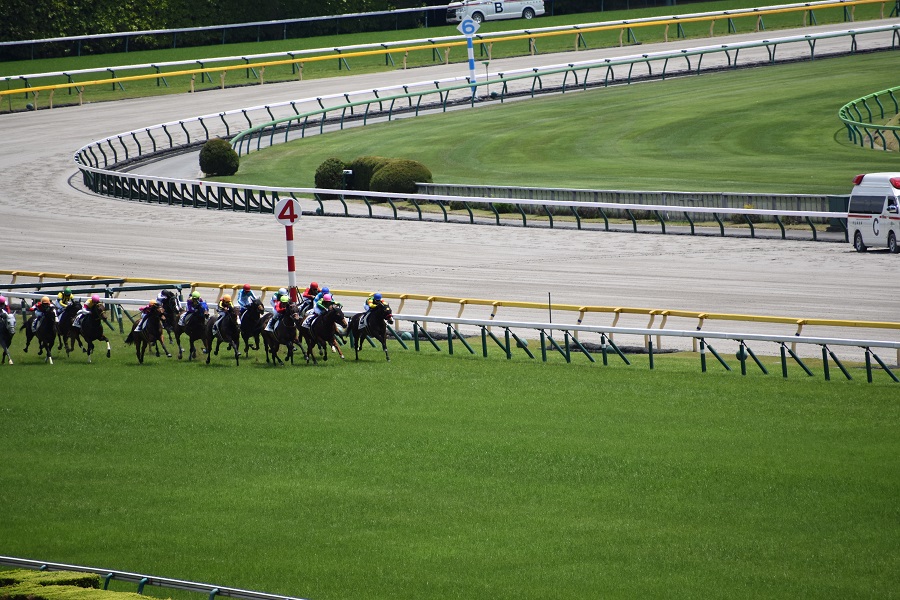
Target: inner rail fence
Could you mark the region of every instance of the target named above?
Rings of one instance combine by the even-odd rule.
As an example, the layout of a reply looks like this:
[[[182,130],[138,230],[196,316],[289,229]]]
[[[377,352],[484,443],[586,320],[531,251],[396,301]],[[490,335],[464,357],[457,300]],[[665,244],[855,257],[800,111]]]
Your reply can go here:
[[[302,600],[298,598],[222,586],[154,576],[123,571],[84,566],[33,560],[6,556],[0,556],[0,565],[11,567],[44,571],[67,571],[97,574],[103,578],[103,590],[107,589],[111,580],[137,584],[137,594],[142,594],[146,585],[197,593],[206,594],[209,600],[214,600],[217,596],[233,598],[240,600]]]
[[[110,136],[80,148],[74,158],[85,186],[97,194],[128,200],[211,209],[250,212],[271,212],[279,197],[304,195],[316,204],[312,213],[352,216],[346,199],[359,199],[354,216],[406,218],[450,220],[452,211],[460,211],[463,220],[476,221],[472,205],[479,205],[501,225],[499,205],[512,205],[527,227],[526,207],[544,214],[547,220],[532,220],[532,224],[554,226],[553,211],[564,211],[579,229],[589,226],[579,211],[597,209],[592,217],[604,220],[604,228],[610,228],[605,209],[651,211],[665,233],[667,211],[683,212],[693,234],[697,234],[690,215],[705,214],[718,221],[721,236],[726,234],[720,215],[742,215],[754,237],[753,218],[768,216],[781,225],[781,235],[786,236],[781,217],[797,219],[809,225],[814,239],[817,233],[812,219],[836,219],[842,228],[846,213],[818,211],[760,211],[738,207],[707,210],[703,207],[643,206],[588,206],[583,203],[563,203],[507,200],[502,203],[482,198],[417,195],[404,196],[307,188],[286,188],[223,184],[201,180],[155,177],[138,173],[141,162],[163,159],[166,155],[195,149],[213,137],[230,138],[240,154],[311,135],[422,114],[486,105],[493,97],[489,89],[500,90],[496,98],[501,103],[510,98],[529,98],[543,92],[568,92],[636,80],[635,67],[639,65],[648,77],[658,65],[657,76],[680,74],[699,73],[705,56],[713,55],[708,68],[736,68],[741,50],[746,65],[774,64],[778,46],[805,47],[813,58],[816,39],[847,38],[852,52],[857,49],[857,36],[875,35],[890,48],[900,47],[900,24],[862,29],[656,53],[495,74],[494,78],[472,85],[467,76],[415,83],[239,109],[180,120]],[[391,207],[376,214],[371,198]],[[331,214],[325,209],[325,198],[330,206],[342,206]],[[398,210],[397,199],[404,201],[406,210]],[[630,216],[635,231],[637,218]],[[434,211],[422,210],[424,203]]]
[[[608,365],[609,358],[620,359],[627,365],[633,364],[613,340],[613,336],[643,336],[651,340],[647,347],[650,369],[655,369],[653,337],[691,338],[699,350],[702,373],[707,371],[707,351],[729,372],[731,367],[721,354],[715,350],[710,341],[729,341],[738,345],[736,357],[740,364],[741,375],[746,375],[750,360],[767,376],[770,372],[751,348],[749,343],[778,345],[781,361],[782,377],[788,378],[788,355],[809,376],[814,376],[813,372],[794,349],[797,344],[820,347],[824,379],[831,380],[829,357],[847,380],[853,379],[851,373],[834,352],[835,347],[855,348],[863,351],[867,381],[873,383],[873,361],[897,384],[900,380],[873,348],[893,349],[900,354],[900,342],[888,342],[875,340],[773,335],[748,333],[678,330],[660,331],[644,328],[602,327],[544,322],[526,322],[441,318],[407,314],[395,314],[394,319],[412,322],[414,349],[420,351],[420,337],[438,351],[443,351],[436,339],[420,323],[440,324],[446,327],[447,353],[453,355],[455,339],[471,354],[477,354],[458,329],[465,324],[480,329],[482,356],[489,357],[488,348],[495,343],[510,360],[514,350],[518,349],[534,360],[537,356],[529,349],[526,339],[539,333],[541,361],[547,362],[549,353],[558,352],[568,363],[572,362],[573,354],[582,354],[591,363],[597,363],[594,354],[602,355],[602,365]],[[593,352],[588,348],[585,333],[599,336],[597,347]],[[500,338],[490,328],[503,329]],[[514,330],[532,334],[520,336]]]
[[[847,331],[864,330],[868,336],[895,344],[900,333],[900,322],[874,321],[855,319],[830,319],[768,315],[738,314],[707,311],[603,305],[583,305],[553,302],[549,294],[546,302],[469,298],[440,295],[416,294],[379,290],[350,290],[329,286],[333,295],[341,302],[345,297],[358,298],[360,310],[366,297],[375,291],[380,291],[385,299],[400,301],[395,308],[398,315],[408,308],[421,311],[423,328],[427,331],[429,319],[463,319],[464,314],[487,322],[489,327],[501,312],[510,320],[517,319],[533,321],[547,315],[551,321],[557,316],[574,319],[577,326],[586,325],[584,320],[607,317],[609,322],[594,327],[606,327],[613,339],[616,328],[637,323],[643,324],[643,348],[649,349],[656,335],[655,349],[663,349],[661,332],[672,326],[701,332],[708,323],[739,323],[748,328],[765,327],[769,334],[774,326],[785,332],[783,337],[800,337],[806,330],[829,338]],[[133,296],[144,290],[173,288],[180,293],[197,290],[211,290],[217,302],[225,292],[234,296],[246,282],[222,282],[173,280],[127,277],[115,278],[101,275],[15,270],[0,270],[0,274],[11,276],[10,284],[0,285],[0,289],[14,297],[38,298],[45,294],[60,292],[67,285],[77,294],[103,293],[112,306],[145,305],[148,299],[126,299],[121,296]],[[261,300],[285,285],[251,284],[253,289],[261,292]],[[109,280],[116,281],[114,290],[106,291],[107,284],[97,283]],[[692,342],[692,351],[700,351],[696,337]],[[38,287],[45,291],[36,294],[26,291]],[[572,331],[577,340],[579,329]],[[896,358],[900,365],[900,349]]]
[[[897,118],[900,113],[900,103],[897,96],[900,95],[900,86],[898,86],[870,94],[849,102],[839,109],[839,118],[846,127],[849,141],[871,149],[880,148],[885,151],[900,151],[900,123]]]
[[[397,66],[392,55],[403,54],[402,64],[405,69],[410,52],[430,53],[430,62],[449,64],[451,48],[465,48],[466,42],[462,35],[440,37],[356,45],[332,48],[300,49],[294,51],[117,66],[9,76],[5,77],[7,90],[0,90],[0,97],[22,94],[35,100],[34,106],[38,107],[38,93],[48,92],[48,107],[53,108],[53,97],[56,91],[62,90],[79,95],[79,104],[86,88],[104,86],[125,91],[124,84],[131,82],[155,81],[157,87],[169,87],[168,78],[185,77],[190,79],[186,91],[194,92],[197,76],[201,87],[206,81],[214,88],[213,74],[219,74],[219,87],[226,88],[226,73],[243,71],[246,79],[255,79],[262,85],[265,81],[265,69],[270,68],[270,82],[275,78],[272,69],[286,67],[291,70],[280,78],[303,79],[303,63],[333,62],[338,68],[350,70],[350,59],[383,56],[385,66]],[[883,0],[828,0],[821,2],[649,18],[479,34],[475,36],[481,58],[493,59],[493,43],[525,43],[525,51],[510,51],[510,55],[538,53],[538,41],[548,41],[548,49],[557,52],[567,50],[570,46],[557,44],[551,49],[554,39],[563,36],[573,36],[573,51],[588,47],[588,39],[595,46],[602,47],[603,41],[586,36],[618,31],[618,46],[639,42],[633,30],[638,28],[664,27],[664,41],[669,40],[669,28],[674,25],[677,37],[686,37],[684,25],[709,22],[709,37],[713,36],[715,24],[725,20],[728,34],[738,32],[733,19],[753,18],[756,31],[764,28],[763,16],[802,13],[804,24],[817,24],[813,10],[827,8],[843,9],[845,21],[852,21],[852,11],[859,5],[880,5],[880,18],[884,17],[885,4],[897,4]],[[104,75],[102,79],[75,81],[76,76]],[[456,60],[466,60],[463,52]],[[48,82],[37,85],[42,79]],[[896,13],[896,5],[890,15]]]

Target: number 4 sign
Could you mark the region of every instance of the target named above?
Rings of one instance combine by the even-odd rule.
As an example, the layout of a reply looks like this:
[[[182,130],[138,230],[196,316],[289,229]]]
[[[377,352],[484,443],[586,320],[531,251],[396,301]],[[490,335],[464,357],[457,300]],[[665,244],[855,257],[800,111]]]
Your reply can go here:
[[[293,198],[286,198],[279,201],[274,208],[274,212],[276,219],[281,225],[290,226],[294,224],[300,217],[300,209],[299,202]]]

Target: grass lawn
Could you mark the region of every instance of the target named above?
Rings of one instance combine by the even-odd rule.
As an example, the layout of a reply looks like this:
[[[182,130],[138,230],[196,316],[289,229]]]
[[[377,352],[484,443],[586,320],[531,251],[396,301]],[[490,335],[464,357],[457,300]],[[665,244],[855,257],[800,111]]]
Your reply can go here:
[[[897,170],[896,153],[863,149],[849,144],[836,112],[845,101],[885,88],[884,69],[898,60],[894,53],[880,53],[672,79],[646,84],[591,90],[547,98],[481,106],[470,110],[369,125],[279,145],[242,157],[239,174],[221,181],[313,188],[315,168],[333,155],[348,162],[363,154],[416,159],[431,168],[435,182],[575,188],[830,194],[847,194],[856,173]],[[459,134],[474,125],[475,136]]]
[[[0,64],[0,77],[53,72],[68,72],[86,69],[227,57],[324,48],[332,55],[332,48],[395,41],[460,35],[454,24],[448,26],[314,37],[254,43],[242,43],[196,47],[4,62]],[[771,5],[771,2],[740,0],[719,1],[628,10],[541,17],[529,23],[535,28],[701,12],[709,12]],[[84,102],[107,101],[126,98],[184,93],[190,89],[190,76],[170,77],[164,82],[153,79],[124,83],[124,90],[108,84],[86,87]],[[337,60],[304,63],[303,78],[308,79],[393,70],[403,67],[403,55],[398,52],[392,56],[394,64],[388,67],[382,55],[350,58],[347,63],[351,70],[339,69]],[[1,98],[0,111],[23,110],[29,102],[43,109],[50,105],[49,92],[45,91],[36,99],[23,93]],[[762,24],[767,31],[803,26],[803,12],[766,16]],[[491,58],[500,58],[527,54],[530,48],[525,40],[493,44]],[[537,49],[542,53],[570,51],[574,45],[570,34],[538,40]],[[619,46],[619,31],[584,33],[584,43],[590,48]],[[636,27],[633,32],[640,43],[662,42],[666,37],[665,26]],[[266,82],[296,80],[297,76],[289,65],[268,67],[263,75]],[[484,22],[479,33],[518,30],[526,27],[524,20]],[[242,85],[258,83],[259,72],[255,74],[247,70],[230,71],[226,76],[225,85]],[[443,56],[435,58],[429,49],[411,52],[407,60],[408,67],[427,66],[443,60]],[[817,24],[843,22],[843,7],[815,10]],[[858,6],[853,15],[857,22],[880,18],[882,4]],[[688,39],[710,36],[709,23],[684,23],[683,33]],[[60,90],[53,97],[53,107],[78,104],[78,94]],[[220,73],[211,73],[211,82],[197,76],[193,87],[197,90],[218,88],[221,84]],[[756,18],[735,18],[733,24],[738,34],[756,30]],[[65,76],[29,80],[30,86],[68,83]],[[75,75],[74,81],[83,82],[109,79],[109,74],[104,73]],[[464,44],[451,51],[450,62],[465,62],[466,53]],[[156,74],[155,68],[141,70],[118,71],[117,76]],[[727,20],[715,24],[714,34],[724,37],[729,33]],[[6,81],[6,89],[25,88],[21,80]],[[191,67],[162,67],[164,73]],[[245,63],[239,59],[219,65],[237,65]],[[667,39],[674,39],[678,33],[671,27]]]
[[[900,588],[898,387],[879,372],[873,385],[856,369],[854,381],[807,378],[794,367],[790,379],[751,371],[747,378],[715,367],[701,375],[696,355],[659,355],[654,372],[647,369],[646,357],[633,357],[634,364],[589,365],[582,356],[567,366],[557,354],[545,365],[519,355],[507,362],[496,348],[488,359],[424,349],[418,354],[393,346],[391,363],[367,346],[362,360],[275,369],[250,359],[237,368],[220,356],[210,366],[153,358],[139,367],[132,351],[115,340],[112,359],[58,358],[53,367],[17,350],[17,365],[0,370],[4,390],[0,407],[0,533],[4,554],[141,572],[318,599],[390,598],[893,597]]]

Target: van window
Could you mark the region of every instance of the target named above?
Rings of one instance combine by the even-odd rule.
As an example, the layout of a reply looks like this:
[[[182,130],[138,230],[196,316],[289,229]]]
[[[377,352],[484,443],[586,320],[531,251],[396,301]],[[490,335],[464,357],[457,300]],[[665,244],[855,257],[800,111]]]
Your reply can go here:
[[[885,196],[868,196],[856,195],[851,197],[848,212],[859,214],[881,214],[884,207]]]

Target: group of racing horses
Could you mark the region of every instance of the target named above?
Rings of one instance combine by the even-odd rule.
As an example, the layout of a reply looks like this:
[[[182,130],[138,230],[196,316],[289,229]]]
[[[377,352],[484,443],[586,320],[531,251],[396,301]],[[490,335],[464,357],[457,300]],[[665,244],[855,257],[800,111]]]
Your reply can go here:
[[[188,343],[188,360],[198,358],[195,342],[199,341],[208,365],[213,354],[217,356],[223,343],[233,352],[236,366],[240,363],[242,342],[244,357],[248,357],[251,349],[258,351],[262,340],[267,363],[282,365],[287,361],[293,363],[295,347],[299,347],[306,362],[317,364],[316,351],[323,360],[328,360],[328,348],[345,358],[338,341],[349,335],[357,359],[367,337],[380,342],[386,359],[390,360],[387,348],[387,325],[393,323],[392,309],[385,301],[378,302],[366,312],[355,314],[348,321],[341,304],[336,303],[305,324],[305,317],[311,307],[306,303],[290,303],[286,312],[273,327],[267,327],[274,314],[266,311],[262,300],[254,299],[241,314],[236,306],[227,309],[221,320],[202,311],[193,312],[180,319],[183,313],[175,294],[165,294],[165,300],[144,310],[145,318],[135,324],[124,342],[134,345],[138,362],[143,363],[147,349],[151,347],[157,357],[161,356],[160,347],[167,357],[172,356],[165,344],[166,337],[177,344],[179,360],[183,358],[182,335],[186,336]],[[39,343],[39,355],[46,352],[46,360],[52,364],[52,352],[58,340],[58,350],[65,349],[67,356],[77,344],[86,352],[90,363],[95,341],[106,341],[108,358],[111,346],[103,331],[106,316],[104,303],[97,303],[82,317],[79,328],[72,325],[83,305],[73,300],[60,314],[58,320],[49,316],[41,320],[36,331],[32,327],[34,317],[29,318],[21,328],[26,334],[25,353],[35,337]],[[0,326],[0,344],[5,362],[12,335],[6,328]],[[279,355],[282,345],[287,349],[284,360]]]

